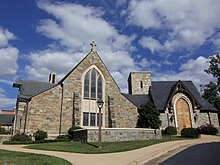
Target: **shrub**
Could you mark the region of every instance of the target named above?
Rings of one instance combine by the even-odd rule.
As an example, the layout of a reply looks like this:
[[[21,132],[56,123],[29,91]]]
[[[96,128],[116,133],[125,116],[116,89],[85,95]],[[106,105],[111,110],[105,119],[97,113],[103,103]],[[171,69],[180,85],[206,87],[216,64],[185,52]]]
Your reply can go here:
[[[29,136],[23,133],[19,134],[21,133],[18,133],[14,135],[11,139],[11,141],[15,141],[26,142],[31,142],[32,140],[31,141],[31,136]]]
[[[197,128],[198,132],[201,134],[216,135],[218,132],[217,127],[216,129],[213,125],[207,124],[205,125],[203,125]]]
[[[64,142],[72,140],[71,139],[69,135],[59,135],[56,140],[57,141]]]
[[[43,130],[39,130],[32,135],[35,137],[35,141],[45,140],[43,139],[47,138],[47,132],[41,131]]]
[[[138,118],[137,126],[143,128],[147,128],[158,129],[161,125],[162,123],[159,117],[160,115],[159,111],[156,108],[156,107],[153,102],[152,99],[148,99],[147,103],[140,106],[142,107],[138,110],[139,115]]]
[[[1,127],[1,124],[0,126],[0,134],[9,134],[9,132],[4,129],[6,128]]]
[[[71,126],[73,127],[69,128],[68,133],[72,141],[74,134],[74,130],[81,129],[83,129],[79,126]]]
[[[181,131],[181,136],[185,137],[194,138],[199,138],[200,136],[200,135],[197,129],[193,128],[183,128]]]
[[[168,134],[173,135],[177,135],[177,128],[172,126],[169,126],[165,128],[164,133],[165,134],[167,134],[170,135]]]

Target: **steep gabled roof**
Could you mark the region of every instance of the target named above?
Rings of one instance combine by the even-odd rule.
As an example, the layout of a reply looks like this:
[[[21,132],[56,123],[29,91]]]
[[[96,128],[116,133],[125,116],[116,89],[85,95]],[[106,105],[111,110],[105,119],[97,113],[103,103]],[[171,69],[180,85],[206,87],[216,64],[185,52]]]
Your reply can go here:
[[[163,111],[165,110],[165,107],[167,102],[171,96],[170,94],[173,89],[174,91],[174,86],[176,85],[177,81],[153,81],[151,82],[150,93],[151,95],[156,107],[157,107],[158,110]],[[215,108],[203,98],[200,95],[198,91],[192,81],[181,81],[184,85],[187,90],[190,91],[190,92],[195,99],[201,106],[201,110],[206,111],[212,111],[217,112],[217,109]]]
[[[141,94],[137,95],[134,95],[122,93],[122,95],[126,98],[138,108],[141,108],[141,105],[145,104],[149,98],[149,97],[150,96]]]
[[[14,120],[14,116],[16,115],[12,114],[0,114],[0,125],[9,126],[11,126]]]
[[[13,83],[13,87],[18,87],[20,90],[19,97],[25,99],[27,99],[39,94],[55,86],[55,84],[44,82],[33,80],[20,80],[16,83]]]
[[[120,91],[120,89],[118,85],[110,73],[108,69],[103,61],[97,52],[95,52],[92,51],[88,53],[75,67],[71,70],[69,72],[62,80],[61,79],[59,83],[58,81],[58,84],[62,84],[62,83],[75,69],[89,56],[94,54],[95,53],[100,60],[103,64],[105,68],[111,77],[114,82]]]

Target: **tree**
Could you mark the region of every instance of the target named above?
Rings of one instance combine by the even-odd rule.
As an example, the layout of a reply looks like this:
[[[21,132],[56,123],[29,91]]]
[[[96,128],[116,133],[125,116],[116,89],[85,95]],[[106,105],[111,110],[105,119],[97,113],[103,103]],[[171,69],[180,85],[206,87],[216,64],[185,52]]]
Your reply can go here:
[[[204,71],[210,74],[215,78],[216,78],[216,82],[211,82],[204,87],[203,91],[203,95],[202,95],[209,103],[213,104],[214,107],[219,110],[218,116],[220,117],[220,54],[217,54],[212,56],[208,59],[210,59],[209,63],[210,63],[209,69]]]
[[[139,110],[139,115],[138,124],[137,122],[138,127],[144,128],[148,128],[157,129],[159,128],[162,122],[161,121],[159,118],[160,114],[158,110],[156,108],[153,102],[149,99],[146,104],[143,104]]]

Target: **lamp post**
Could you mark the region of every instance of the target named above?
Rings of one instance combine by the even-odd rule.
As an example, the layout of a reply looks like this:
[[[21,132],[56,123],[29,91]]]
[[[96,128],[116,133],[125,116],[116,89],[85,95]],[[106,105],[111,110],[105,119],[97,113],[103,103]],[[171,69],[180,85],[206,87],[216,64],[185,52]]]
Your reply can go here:
[[[99,109],[99,129],[98,142],[98,148],[102,148],[101,143],[101,124],[102,126],[101,121],[102,123],[101,116],[101,110],[103,106],[104,103],[102,99],[98,99],[97,104],[97,105]]]

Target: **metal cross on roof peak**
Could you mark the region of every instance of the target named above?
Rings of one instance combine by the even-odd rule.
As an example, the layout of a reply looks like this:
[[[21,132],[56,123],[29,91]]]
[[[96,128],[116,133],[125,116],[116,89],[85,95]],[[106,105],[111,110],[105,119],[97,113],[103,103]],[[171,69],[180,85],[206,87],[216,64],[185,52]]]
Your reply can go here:
[[[96,52],[96,45],[95,41],[91,41],[93,42],[89,44],[93,47],[92,48],[91,51],[94,52]]]

